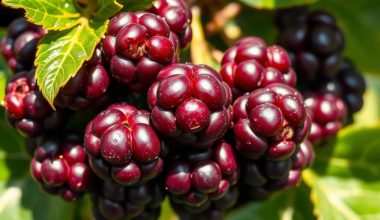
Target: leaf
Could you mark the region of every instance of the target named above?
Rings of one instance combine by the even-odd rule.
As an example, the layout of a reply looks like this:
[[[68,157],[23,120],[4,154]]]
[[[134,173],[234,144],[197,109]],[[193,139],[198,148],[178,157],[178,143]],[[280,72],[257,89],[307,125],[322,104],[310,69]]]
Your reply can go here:
[[[249,8],[243,8],[241,12],[237,17],[228,24],[227,29],[229,25],[230,26],[234,26],[234,29],[238,29],[241,33],[240,35],[247,36],[254,35],[265,39],[268,44],[271,44],[275,42],[275,37],[277,33],[276,31],[276,27],[273,22],[273,12],[265,10],[257,10]],[[228,32],[228,28],[227,30],[224,32]],[[239,38],[241,37],[243,36],[239,36]],[[235,41],[237,40],[239,39],[235,39]]]
[[[32,0],[34,1],[26,0],[2,0],[3,4],[10,7],[15,8],[20,8],[25,9],[26,13],[26,17],[32,22],[36,24],[41,25],[47,30],[61,30],[70,28],[78,24],[80,16],[81,16],[74,4],[74,1],[58,0],[50,1],[52,0]]]
[[[374,57],[380,57],[380,17],[379,2],[375,0],[363,1],[353,1],[348,4],[346,0],[336,0],[332,1],[322,0],[313,5],[313,8],[326,10],[334,15],[337,19],[339,25],[344,32],[346,44],[345,49],[345,54],[353,60],[358,66],[360,70],[369,73],[375,73],[380,74],[380,66]]]
[[[215,58],[212,57],[210,49],[208,43],[205,38],[201,21],[201,13],[199,8],[194,8],[193,10],[192,8],[193,19],[191,25],[193,32],[193,36],[190,47],[191,47],[191,60],[193,64],[204,64],[214,68],[214,69],[219,70],[220,68],[220,64],[213,59]]]
[[[52,196],[45,193],[41,190],[33,180],[29,177],[18,181],[0,182],[0,219],[15,220],[23,219],[24,220],[31,220],[35,219],[42,220],[48,220],[52,219],[57,220],[73,220],[74,216],[75,206],[78,204],[65,202],[59,196]]]
[[[285,7],[295,6],[299,5],[310,4],[314,3],[318,0],[238,0],[248,5],[249,6],[260,9],[275,9]]]
[[[37,82],[41,90],[44,97],[52,104],[60,88],[65,85],[70,78],[75,76],[75,75],[85,61],[91,58],[92,54],[100,40],[100,36],[102,36],[106,30],[108,21],[100,24],[91,25],[85,22],[82,24],[72,29],[58,32],[54,31],[49,32],[41,41],[37,53],[37,57],[35,61]]]
[[[5,90],[7,78],[6,74],[0,69],[0,103],[4,98],[5,94]]]
[[[8,77],[11,75],[10,71],[8,67],[8,64],[2,55],[0,55],[0,101],[3,100],[4,96],[6,82]],[[0,26],[0,41],[7,33],[7,29],[5,28],[1,28]]]
[[[118,0],[118,2],[125,6],[124,7],[123,10],[128,11],[133,11],[131,12],[146,10],[151,8],[152,6],[156,1],[157,0]]]
[[[334,144],[316,150],[317,155],[313,170],[306,171],[303,176],[305,181],[312,189],[312,199],[315,206],[314,211],[320,219],[332,219],[337,220],[342,219],[380,219],[380,208],[376,202],[380,195],[380,162],[379,164],[380,151],[379,147],[380,143],[380,125],[369,127],[351,126],[340,132]]]
[[[378,121],[380,121],[380,78],[378,75],[366,74],[364,75],[366,82],[367,86],[367,90],[364,96],[364,105],[361,111],[354,116],[355,125],[360,126],[367,126],[372,125]]]
[[[176,214],[171,207],[170,203],[168,198],[166,198],[163,203],[161,209],[159,220],[178,220],[179,218]]]
[[[309,189],[302,183],[301,186],[294,188],[289,189],[284,192],[277,194],[273,195],[268,201],[260,202],[253,202],[229,213],[226,218],[228,220],[245,220],[250,219],[261,220],[265,220],[269,219],[274,220],[279,219],[310,220],[315,218],[312,214],[312,205],[309,199],[310,195]]]
[[[80,17],[78,25],[70,29],[61,31],[51,31],[46,34],[39,44],[37,52],[37,57],[35,61],[36,69],[36,80],[43,95],[54,109],[53,102],[60,88],[64,86],[78,71],[84,62],[90,59],[97,45],[100,41],[106,30],[108,23],[108,17],[117,12],[121,6],[114,1],[104,0],[98,0],[96,7],[92,7],[93,11],[88,11]]]
[[[18,134],[16,130],[9,125],[6,121],[4,117],[5,116],[4,109],[0,107],[0,133],[2,138],[0,138],[0,181],[5,180],[11,178],[15,179],[16,178],[24,177],[28,172],[29,168],[29,159],[27,155],[24,151],[24,142],[22,137]]]

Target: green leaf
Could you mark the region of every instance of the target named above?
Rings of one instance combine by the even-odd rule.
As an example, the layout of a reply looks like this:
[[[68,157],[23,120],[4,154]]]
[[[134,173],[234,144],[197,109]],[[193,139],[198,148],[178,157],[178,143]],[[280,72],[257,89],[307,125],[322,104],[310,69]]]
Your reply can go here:
[[[74,77],[84,62],[90,59],[97,45],[105,33],[108,23],[108,17],[114,14],[120,9],[121,5],[114,1],[104,0],[98,0],[96,5],[89,5],[79,19],[79,24],[73,28],[61,31],[51,31],[46,34],[39,44],[37,52],[37,57],[35,61],[36,69],[36,78],[43,95],[54,109],[53,103],[54,99],[61,88],[73,77]]]
[[[354,119],[355,123],[355,125],[366,126],[373,125],[375,122],[380,121],[380,77],[377,75],[364,74],[367,86],[367,90],[364,96],[364,105],[361,111],[355,115]]]
[[[5,180],[11,178],[19,178],[25,176],[28,172],[29,168],[29,158],[24,150],[24,142],[22,137],[18,134],[16,130],[9,125],[6,121],[4,117],[5,116],[4,109],[0,107],[0,133],[2,138],[0,138],[0,181]]]
[[[229,23],[228,24],[224,32],[228,32],[229,26],[233,27],[230,29],[237,29],[241,32],[241,35],[246,36],[254,35],[265,39],[268,44],[273,44],[275,41],[275,37],[277,33],[276,31],[276,27],[273,22],[273,12],[266,10],[257,10],[249,8],[243,8],[241,12],[238,16]]]
[[[42,220],[73,220],[74,216],[75,206],[78,204],[65,202],[58,196],[52,196],[45,193],[41,190],[33,180],[29,177],[18,181],[0,182],[0,219],[15,220],[31,220],[35,219]]]
[[[4,98],[5,94],[5,90],[7,79],[7,77],[5,73],[0,69],[0,103]]]
[[[170,203],[168,198],[166,198],[163,203],[162,206],[160,215],[159,220],[176,220],[180,218],[176,215],[176,214],[171,207]]]
[[[83,17],[83,13],[87,13],[86,8],[81,11],[82,9],[75,4],[75,1],[59,0],[52,1],[50,0],[4,0],[3,3],[7,6],[14,8],[20,8],[26,10],[26,17],[33,23],[43,26],[47,30],[62,30],[69,29],[77,25],[81,22],[80,18]],[[91,16],[95,17],[99,20],[104,20],[111,16],[121,9],[121,5],[113,1],[108,1],[101,0],[97,1],[92,1],[90,4],[96,4],[97,9],[84,16]],[[90,8],[93,6],[91,5],[88,7]]]
[[[70,30],[60,31],[59,32],[53,31],[49,32],[41,41],[37,53],[37,57],[35,61],[36,67],[36,76],[38,85],[41,90],[43,95],[52,106],[52,104],[60,88],[65,85],[70,78],[74,77],[86,59],[87,60],[91,59],[92,54],[100,40],[100,36],[104,34],[106,30],[108,22],[105,22],[97,24],[89,24],[85,22]]]
[[[360,1],[350,1],[350,3],[344,0],[336,0],[332,1],[328,0],[322,0],[313,6],[314,8],[327,10],[333,14],[337,19],[339,25],[344,32],[346,44],[345,49],[345,54],[353,60],[358,66],[360,70],[369,73],[375,73],[380,74],[380,65],[375,57],[380,57],[380,21],[379,1],[374,0]]]
[[[0,55],[0,103],[3,99],[5,94],[5,90],[7,79],[11,74],[8,67],[8,64],[3,57],[3,56]],[[7,34],[7,30],[4,28],[0,28],[0,39],[1,39]]]
[[[151,8],[152,6],[156,1],[157,0],[116,0],[124,6],[123,10],[128,11],[133,11],[131,12],[137,11],[146,10]]]
[[[310,4],[314,3],[318,0],[238,0],[248,5],[249,6],[260,9],[275,9],[285,7],[295,6],[299,5]]]
[[[332,219],[337,220],[342,219],[380,219],[380,208],[376,202],[380,195],[380,162],[379,164],[380,151],[379,147],[380,143],[380,125],[369,127],[351,126],[341,131],[333,144],[316,150],[317,155],[313,169],[305,172],[303,176],[305,181],[312,188],[312,199],[315,206],[313,211],[318,215],[320,219]]]
[[[310,196],[310,192],[308,188],[302,183],[300,187],[293,188],[281,193],[273,195],[268,201],[260,202],[253,202],[238,209],[228,214],[226,218],[228,220],[245,220],[250,219],[261,220],[265,220],[269,219],[274,220],[278,219],[309,220],[316,219],[312,214],[312,205],[309,198]]]
[[[52,0],[32,0],[34,1],[26,0],[3,0],[2,2],[7,6],[14,8],[20,8],[25,9],[26,13],[26,17],[32,22],[36,24],[41,25],[47,30],[61,30],[70,28],[78,24],[80,16],[81,16],[74,4],[74,1],[58,0],[50,1]]]

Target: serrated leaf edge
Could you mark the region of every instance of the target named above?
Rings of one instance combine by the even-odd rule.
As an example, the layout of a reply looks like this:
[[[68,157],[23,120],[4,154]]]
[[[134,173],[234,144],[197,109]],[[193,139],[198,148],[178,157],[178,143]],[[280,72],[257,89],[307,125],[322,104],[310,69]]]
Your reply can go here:
[[[25,16],[27,20],[28,21],[34,24],[42,26],[45,30],[55,30],[53,31],[66,30],[72,28],[76,26],[80,23],[79,18],[80,18],[80,14],[79,12],[72,15],[73,16],[65,17],[68,18],[77,18],[79,19],[75,22],[73,22],[62,27],[47,27],[41,20],[41,22],[36,20],[29,16],[31,10],[34,11],[34,9],[29,7],[23,6],[22,6],[19,4],[7,2],[7,0],[3,0],[1,3],[1,4],[14,9],[23,9],[26,11]],[[55,17],[60,17],[58,16],[54,16],[50,14],[50,16]],[[27,10],[25,9],[29,9],[29,11]]]
[[[67,79],[63,82],[61,87],[57,89],[53,89],[55,88],[49,90],[45,89],[41,89],[41,92],[43,96],[48,102],[55,111],[54,100],[58,93],[60,88],[61,88],[73,77],[74,77],[79,69],[83,64],[83,63],[91,58],[92,54],[95,49],[97,44],[101,41],[101,37],[99,36],[96,41],[94,48],[92,48],[92,52],[89,53],[85,59],[81,60],[75,68],[76,71],[73,71]],[[38,57],[35,61],[35,65],[37,66],[36,71],[37,84],[41,88],[41,84],[42,86],[45,82],[47,74],[45,77],[40,77],[40,71],[43,71],[48,66],[41,66],[44,64],[37,62],[39,61]],[[84,18],[81,18],[81,24],[74,28],[79,28],[79,29],[76,33],[73,39],[77,39],[80,35],[86,28],[88,24],[88,20]],[[40,52],[41,48],[41,45],[39,45],[37,51],[37,55],[39,56],[45,52]],[[70,48],[74,47],[76,41],[71,39]],[[61,61],[59,65],[62,65],[62,62],[66,59],[61,59]],[[64,57],[68,58],[69,54],[66,54],[65,53]],[[97,36],[95,33],[91,32],[90,33]],[[50,94],[47,93],[47,91],[50,91]]]

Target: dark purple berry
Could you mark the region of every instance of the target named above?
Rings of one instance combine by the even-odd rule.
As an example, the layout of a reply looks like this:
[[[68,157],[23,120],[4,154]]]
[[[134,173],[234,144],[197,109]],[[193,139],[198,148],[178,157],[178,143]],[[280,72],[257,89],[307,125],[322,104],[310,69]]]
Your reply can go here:
[[[45,32],[42,28],[29,22],[25,18],[21,17],[12,22],[8,27],[8,36],[6,36],[1,40],[0,50],[3,56],[8,63],[8,67],[15,73],[22,71],[31,71],[34,67],[34,62],[36,54],[37,49],[37,45],[40,39],[44,36]]]

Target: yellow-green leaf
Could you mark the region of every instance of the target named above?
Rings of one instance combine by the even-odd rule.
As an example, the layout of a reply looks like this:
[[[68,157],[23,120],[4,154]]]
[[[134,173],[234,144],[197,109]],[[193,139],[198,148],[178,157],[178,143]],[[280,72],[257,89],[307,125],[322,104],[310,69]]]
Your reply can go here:
[[[192,10],[193,18],[191,26],[193,31],[193,37],[191,43],[191,60],[193,64],[204,64],[212,67],[217,70],[221,69],[220,68],[220,64],[212,57],[211,51],[209,47],[210,46],[205,38],[202,25],[201,18],[201,13],[200,8],[193,8]]]
[[[105,32],[109,21],[108,18],[119,11],[123,7],[114,0],[98,0],[89,4],[84,10],[77,25],[70,29],[58,31],[49,31],[40,42],[37,51],[37,57],[35,61],[36,69],[36,80],[43,95],[54,109],[53,102],[60,88],[64,86],[78,71],[84,62],[90,59],[98,43],[99,43]]]
[[[335,141],[331,146],[327,146],[316,150],[317,155],[313,169],[305,171],[303,176],[305,181],[312,188],[312,200],[314,204],[314,212],[318,215],[319,219],[326,219],[343,220],[348,219],[353,220],[358,219],[380,219],[380,207],[377,202],[380,195],[380,165],[379,161],[380,155],[380,125],[376,125],[369,127],[363,127],[355,126],[349,127],[340,132]]]
[[[78,10],[73,3],[75,1],[59,0],[53,0],[55,1],[47,0],[2,0],[3,4],[10,7],[15,8],[20,8],[25,9],[26,13],[26,17],[32,22],[36,24],[41,25],[47,30],[61,30],[70,28],[78,24],[80,16],[81,16]]]
[[[364,76],[366,80],[367,88],[367,90],[364,96],[364,105],[361,111],[355,115],[354,120],[356,125],[366,126],[371,125],[375,122],[380,120],[380,79],[379,75],[365,74]]]
[[[300,186],[289,189],[273,195],[272,197],[265,201],[260,202],[256,201],[243,206],[229,212],[225,219],[228,220],[246,220],[250,219],[261,220],[305,220],[312,220],[316,218],[312,214],[312,205],[309,199],[310,195],[310,191],[303,183]]]
[[[108,21],[98,24],[90,24],[83,20],[83,23],[72,29],[58,32],[54,31],[49,32],[41,41],[37,53],[37,58],[35,62],[36,66],[36,74],[37,82],[41,90],[43,95],[52,106],[52,104],[60,88],[66,84],[68,80],[76,74],[84,62],[86,60],[90,59],[94,50],[99,42],[107,27]]]

